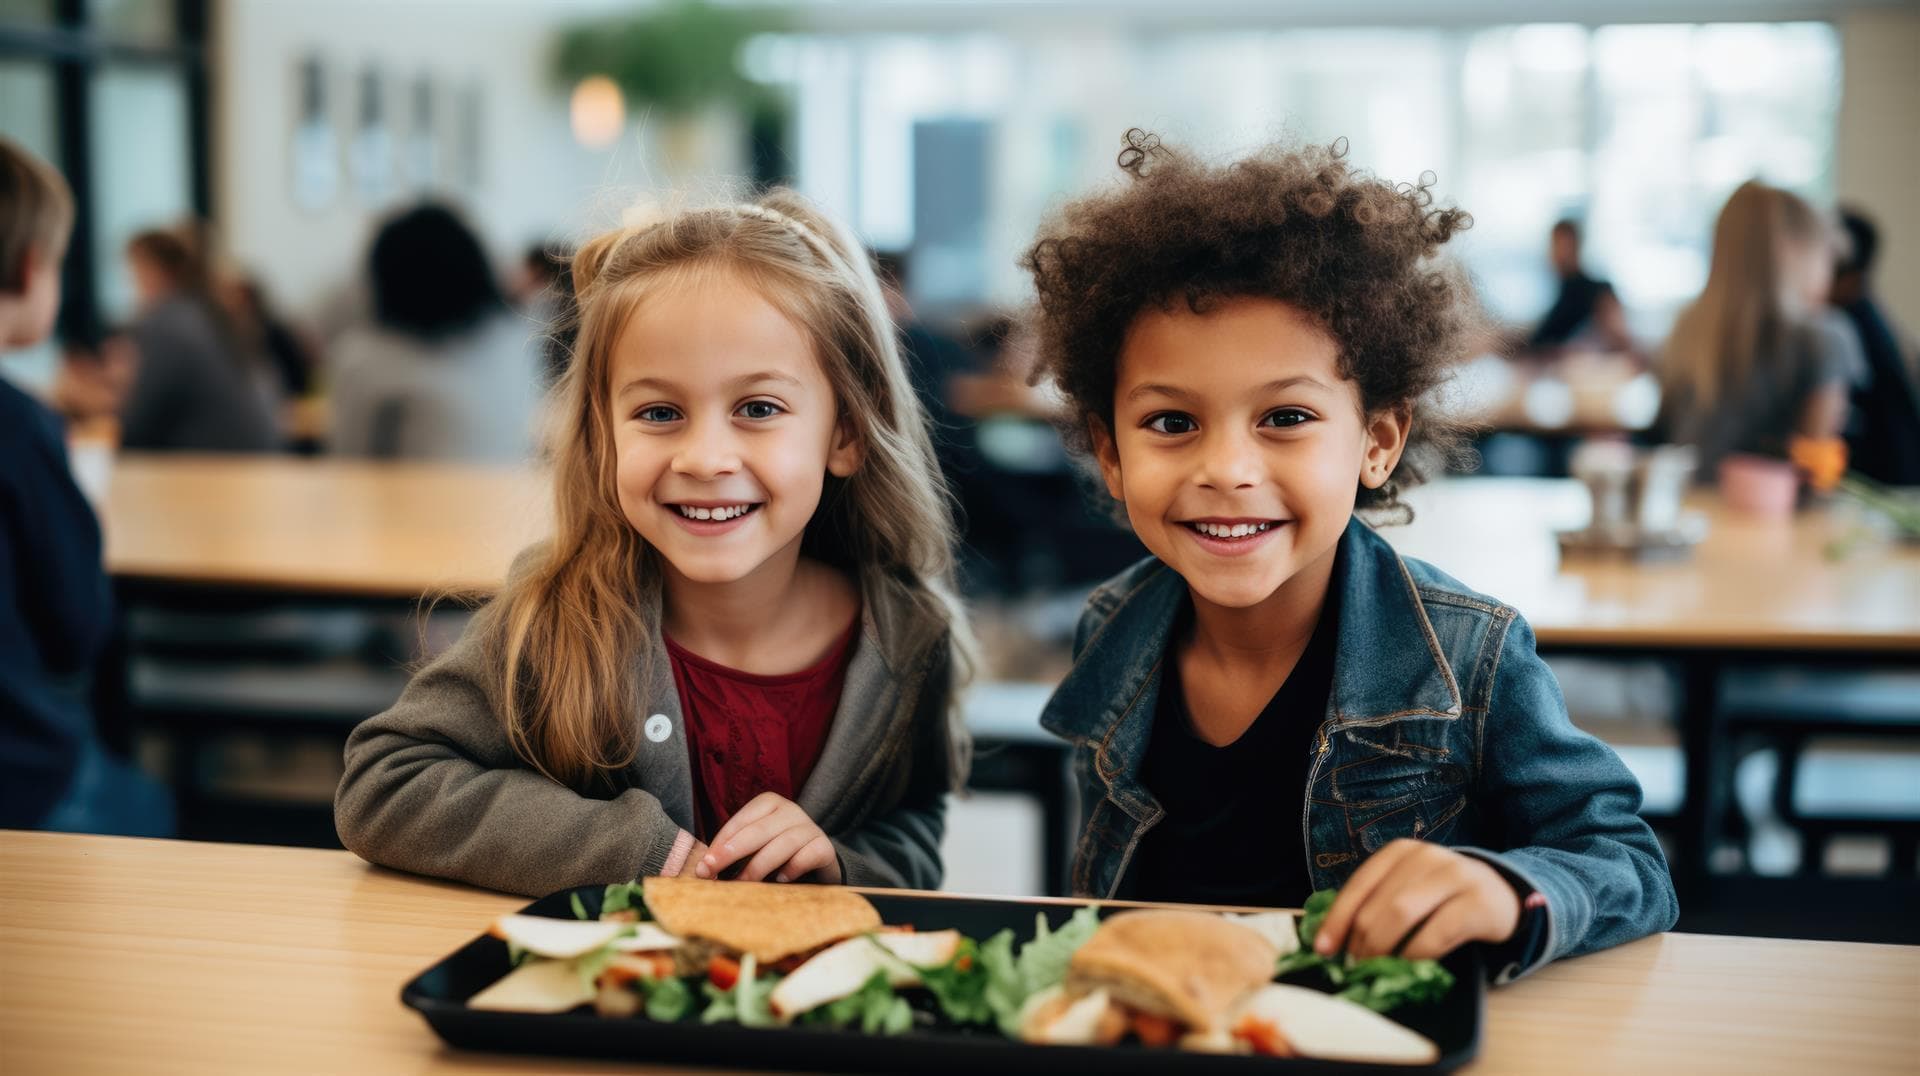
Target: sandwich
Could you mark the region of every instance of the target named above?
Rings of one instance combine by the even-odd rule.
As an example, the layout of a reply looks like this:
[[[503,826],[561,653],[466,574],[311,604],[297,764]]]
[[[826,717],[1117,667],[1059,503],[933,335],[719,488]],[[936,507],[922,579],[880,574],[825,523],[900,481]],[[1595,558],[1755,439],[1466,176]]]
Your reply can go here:
[[[1236,1003],[1272,980],[1280,949],[1258,930],[1213,913],[1177,910],[1138,910],[1111,915],[1072,956],[1065,981],[1056,992],[1031,999],[1021,1022],[1022,1037],[1032,1042],[1110,1044],[1131,1034],[1148,1045],[1168,1045],[1190,1039],[1205,1041],[1225,1031]]]
[[[779,1023],[858,993],[878,976],[890,987],[922,986],[921,970],[944,966],[958,954],[962,935],[952,930],[921,933],[887,927],[866,897],[843,888],[681,878],[651,878],[632,888],[618,887],[623,906],[590,921],[507,914],[496,920],[490,933],[506,941],[519,964],[515,970],[467,1001],[469,1008],[560,1013],[590,1002],[604,1016],[635,1016],[660,986],[677,998],[685,985],[677,980],[702,980],[721,995],[745,988],[739,1000]],[[641,919],[631,899],[634,888],[649,919]]]

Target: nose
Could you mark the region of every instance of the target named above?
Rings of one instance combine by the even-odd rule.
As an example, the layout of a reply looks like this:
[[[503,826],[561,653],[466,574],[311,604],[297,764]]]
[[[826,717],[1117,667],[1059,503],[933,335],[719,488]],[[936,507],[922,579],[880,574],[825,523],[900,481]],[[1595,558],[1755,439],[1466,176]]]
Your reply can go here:
[[[1207,435],[1201,446],[1200,467],[1194,477],[1195,483],[1204,488],[1226,491],[1252,488],[1258,485],[1262,471],[1261,456],[1254,437],[1248,431],[1216,428]]]
[[[733,473],[740,468],[739,454],[730,425],[726,421],[697,419],[689,422],[675,450],[671,464],[674,473],[697,480],[709,480]]]

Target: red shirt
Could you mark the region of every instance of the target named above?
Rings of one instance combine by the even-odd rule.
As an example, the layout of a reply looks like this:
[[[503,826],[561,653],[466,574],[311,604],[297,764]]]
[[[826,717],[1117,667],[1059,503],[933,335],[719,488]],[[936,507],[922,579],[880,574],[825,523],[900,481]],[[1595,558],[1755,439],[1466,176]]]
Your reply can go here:
[[[665,640],[684,714],[684,727],[689,746],[699,838],[705,841],[753,797],[769,791],[794,800],[820,757],[837,706],[861,618],[857,617],[821,661],[804,670],[784,675],[756,675],[726,667],[686,650],[669,638]]]

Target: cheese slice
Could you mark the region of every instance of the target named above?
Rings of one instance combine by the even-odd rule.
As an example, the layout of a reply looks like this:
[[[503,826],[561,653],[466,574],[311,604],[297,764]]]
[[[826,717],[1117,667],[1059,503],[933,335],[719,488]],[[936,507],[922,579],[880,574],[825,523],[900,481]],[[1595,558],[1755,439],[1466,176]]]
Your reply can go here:
[[[470,1009],[538,1013],[563,1013],[592,1000],[595,990],[581,978],[570,962],[557,960],[531,960],[473,996],[466,1004]]]
[[[916,968],[943,965],[953,958],[961,938],[957,930],[923,933],[883,933],[853,937],[822,950],[780,981],[769,996],[773,1012],[790,1017],[854,994],[877,972],[885,972],[889,983],[896,987],[920,985],[921,979]]]
[[[1275,946],[1280,957],[1299,950],[1299,940],[1294,917],[1291,913],[1275,911],[1255,913],[1227,914],[1229,920],[1253,930]]]
[[[1318,1059],[1386,1064],[1431,1064],[1439,1059],[1438,1047],[1425,1037],[1368,1008],[1313,989],[1283,984],[1270,984],[1253,993],[1238,1006],[1228,1025],[1234,1027],[1247,1017],[1272,1025],[1298,1054]]]
[[[605,946],[634,924],[616,921],[555,919],[546,917],[509,914],[496,919],[491,932],[511,945],[539,956],[557,959],[570,959]]]
[[[612,943],[615,951],[628,952],[662,951],[675,949],[681,944],[681,940],[653,923],[642,922],[635,924],[622,924],[634,928],[635,934],[615,938]]]

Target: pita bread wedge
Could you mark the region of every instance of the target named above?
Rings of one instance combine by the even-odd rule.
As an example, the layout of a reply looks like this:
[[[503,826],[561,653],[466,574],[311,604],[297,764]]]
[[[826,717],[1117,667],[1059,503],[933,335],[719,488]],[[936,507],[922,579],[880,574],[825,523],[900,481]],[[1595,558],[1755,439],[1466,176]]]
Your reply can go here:
[[[682,939],[707,941],[738,954],[752,954],[763,966],[859,934],[879,929],[882,918],[864,896],[836,886],[709,880],[686,877],[656,877],[645,880],[642,897],[652,917],[668,932]]]
[[[1234,1004],[1272,979],[1279,950],[1257,931],[1212,913],[1171,910],[1138,910],[1111,915],[1072,958],[1067,979],[1068,992],[1085,995],[1103,989],[1113,1000],[1136,1010],[1173,1019],[1198,1032],[1222,1026]]]

